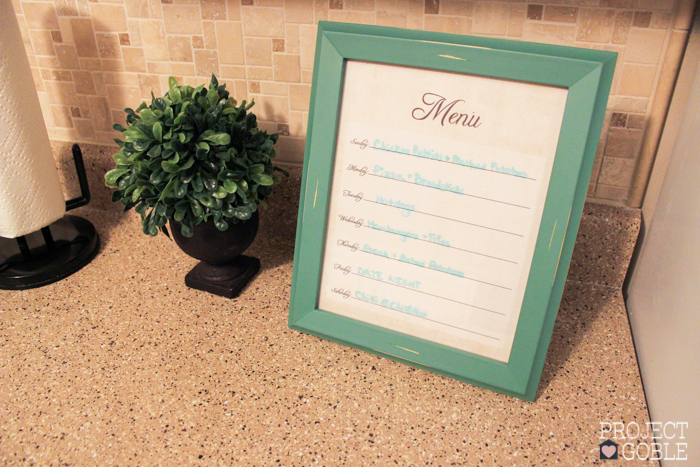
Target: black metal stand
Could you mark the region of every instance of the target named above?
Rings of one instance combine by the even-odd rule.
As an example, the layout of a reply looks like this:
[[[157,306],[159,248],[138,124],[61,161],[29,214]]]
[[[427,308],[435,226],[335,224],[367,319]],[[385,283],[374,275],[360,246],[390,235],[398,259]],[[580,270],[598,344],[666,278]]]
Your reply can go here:
[[[73,215],[66,215],[62,218],[38,231],[14,239],[0,238],[0,289],[19,290],[39,287],[56,282],[76,272],[89,263],[97,254],[100,244],[99,237],[94,227],[88,220]],[[87,204],[91,199],[81,151],[78,145],[74,143],[72,150],[81,191],[81,196],[66,202],[66,210],[71,210]]]

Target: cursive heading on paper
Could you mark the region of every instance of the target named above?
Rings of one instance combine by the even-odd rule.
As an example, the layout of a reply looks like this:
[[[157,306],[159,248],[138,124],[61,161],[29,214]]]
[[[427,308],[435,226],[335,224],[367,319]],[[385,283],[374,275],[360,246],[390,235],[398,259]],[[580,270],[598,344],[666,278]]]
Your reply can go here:
[[[433,121],[438,120],[443,127],[446,123],[454,125],[460,125],[464,127],[475,128],[479,127],[481,124],[479,116],[473,113],[464,113],[458,112],[460,103],[465,103],[463,99],[458,99],[448,102],[447,98],[435,93],[425,93],[422,98],[422,103],[427,107],[418,107],[414,108],[411,114],[412,118],[416,120],[428,120],[431,116]]]

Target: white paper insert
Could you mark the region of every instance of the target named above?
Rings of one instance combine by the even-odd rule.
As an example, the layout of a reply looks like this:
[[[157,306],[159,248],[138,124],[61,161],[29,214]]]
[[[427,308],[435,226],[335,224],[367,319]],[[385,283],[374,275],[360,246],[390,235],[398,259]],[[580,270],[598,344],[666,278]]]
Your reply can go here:
[[[497,360],[508,361],[526,287],[555,154],[567,96],[567,89],[465,75],[354,61],[347,63],[325,246],[319,304],[321,309]]]

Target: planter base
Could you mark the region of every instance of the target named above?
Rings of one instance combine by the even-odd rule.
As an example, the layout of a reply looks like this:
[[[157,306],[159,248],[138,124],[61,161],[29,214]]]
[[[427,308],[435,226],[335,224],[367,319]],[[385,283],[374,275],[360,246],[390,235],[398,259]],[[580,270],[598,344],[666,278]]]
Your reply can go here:
[[[185,284],[191,288],[204,291],[230,299],[237,297],[250,280],[257,274],[260,268],[260,262],[258,258],[241,255],[230,263],[223,265],[214,266],[202,261],[189,272],[185,278]]]

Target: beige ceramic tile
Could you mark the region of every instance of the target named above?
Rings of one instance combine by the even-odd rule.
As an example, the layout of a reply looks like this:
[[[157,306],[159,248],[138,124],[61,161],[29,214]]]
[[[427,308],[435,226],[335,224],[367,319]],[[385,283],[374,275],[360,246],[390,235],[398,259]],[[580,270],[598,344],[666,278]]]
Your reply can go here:
[[[245,67],[241,66],[220,65],[220,70],[222,77],[226,78],[235,79],[245,79],[246,77]]]
[[[216,32],[218,43],[222,45],[219,49],[219,60],[223,64],[241,65],[245,63],[244,59],[243,40],[241,23],[237,22],[216,22]]]
[[[616,11],[612,9],[598,9],[582,8],[579,12],[579,24],[576,39],[580,41],[589,42],[608,42],[611,38],[615,20]]]
[[[147,61],[147,69],[149,73],[156,74],[167,74],[171,73],[171,68],[169,62],[153,62]]]
[[[314,12],[315,22],[328,20],[328,16],[329,4],[327,0],[314,0]]]
[[[77,93],[87,95],[93,95],[97,94],[97,92],[92,74],[91,72],[85,71],[73,71],[72,74],[75,87]]]
[[[507,3],[493,2],[478,2],[475,7],[472,31],[475,34],[500,35],[505,35],[507,27],[509,12],[509,7]]]
[[[290,136],[296,136],[298,137],[305,136],[304,121],[304,113],[297,111],[290,111],[288,130]]]
[[[284,10],[273,8],[249,7],[241,9],[241,15],[244,32],[246,36],[271,37],[284,37]]]
[[[138,74],[138,84],[140,92],[140,97],[147,100],[151,98],[151,91],[154,95],[158,96],[162,94],[160,84],[160,80],[158,75]]]
[[[58,60],[61,68],[65,70],[76,70],[80,68],[77,52],[74,45],[56,44],[54,47],[56,54]]]
[[[312,83],[313,75],[313,71],[311,70],[301,70],[301,82],[304,83],[308,84]]]
[[[123,6],[116,4],[94,3],[90,3],[90,11],[95,31],[109,31],[114,32],[127,31],[127,27],[126,14]]]
[[[53,40],[50,31],[46,30],[41,30],[38,29],[34,30],[30,30],[30,34],[32,46],[34,51],[37,55],[55,55],[53,44]]]
[[[310,85],[300,84],[289,84],[289,100],[290,110],[305,111],[309,111],[309,106],[311,87]]]
[[[163,18],[162,9],[162,2],[159,0],[148,0],[149,4],[149,13],[151,18],[156,19],[161,19]]]
[[[370,11],[374,11],[375,7],[375,3],[374,0],[340,0],[340,3],[344,9],[349,10]]]
[[[275,81],[294,82],[300,82],[300,61],[298,55],[274,54],[273,61],[273,72]]]
[[[146,72],[147,70],[145,56],[143,48],[139,47],[122,47],[122,51],[124,66],[126,71],[135,72]]]
[[[158,20],[145,20],[140,22],[140,32],[145,56],[147,60],[168,60],[168,49],[165,36],[165,28],[163,22]]]
[[[412,29],[423,29],[423,20],[424,12],[423,14],[424,6],[422,0],[408,0],[407,15],[407,28]]]
[[[285,34],[284,45],[285,49],[284,52],[291,53],[300,54],[299,41],[299,26],[295,24],[291,25],[286,25],[285,30]],[[273,39],[273,46],[274,44],[277,39]]]
[[[627,40],[634,16],[632,11],[618,11],[616,14],[612,37],[612,42],[615,44],[625,44]]]
[[[226,4],[226,0],[200,0],[201,15],[202,19],[209,20],[227,20]]]
[[[21,4],[27,26],[33,29],[59,29],[59,23],[53,3],[43,2],[26,2],[26,1]]]
[[[54,4],[56,12],[59,16],[78,16],[78,12],[75,0],[54,0]]]
[[[80,118],[78,119],[74,119],[73,122],[78,136],[83,139],[95,139],[95,131],[94,126],[91,120],[87,119]]]
[[[212,73],[215,74],[219,74],[219,68],[218,55],[216,51],[202,50],[196,50],[194,53],[196,74],[197,76],[210,77]]]
[[[471,18],[461,17],[456,16],[450,17],[446,16],[426,15],[424,19],[424,24],[425,30],[439,32],[443,32],[459,34],[471,34],[472,30],[472,22]]]
[[[273,80],[273,71],[272,67],[256,67],[252,66],[246,68],[247,78],[253,80]]]
[[[375,23],[378,25],[392,27],[405,28],[407,24],[407,0],[377,0],[376,5],[376,19]]]
[[[620,111],[642,113],[646,113],[648,108],[649,100],[645,98],[619,97],[615,97],[614,109]]]
[[[213,50],[217,49],[216,33],[214,21],[203,21],[202,23],[204,44],[205,48]]]
[[[575,23],[577,18],[578,12],[578,8],[576,7],[565,6],[547,5],[544,9],[544,20],[547,21],[560,22],[571,23]]]
[[[536,22],[528,21],[525,25],[522,38],[527,41],[538,42],[562,45],[573,45],[576,31],[576,27],[570,25],[544,24]]]
[[[271,40],[268,38],[247,38],[244,40],[245,58],[245,62],[247,65],[258,66],[272,66],[272,51]]]
[[[74,42],[73,33],[70,21],[71,18],[61,17],[58,19],[59,23],[59,29],[61,33],[63,40],[63,44],[73,44]]]
[[[293,1],[286,1],[284,4],[284,18],[287,23],[314,23],[314,10],[313,8],[314,0],[295,0]]]
[[[668,12],[652,12],[652,18],[650,24],[650,28],[661,29],[667,29],[671,22],[672,17],[672,13]],[[681,28],[675,28],[678,29],[683,29]]]
[[[625,64],[624,63],[617,89],[617,95],[644,97],[650,97],[657,70],[655,66],[647,65]]]
[[[374,12],[360,11],[349,11],[335,10],[331,9],[329,12],[329,20],[332,21],[360,24],[374,25]]]
[[[641,29],[639,28],[634,28],[630,31],[624,55],[624,59],[626,63],[651,63],[655,64],[659,62],[667,31],[648,28]]]
[[[240,0],[226,0],[227,14],[227,19],[230,21],[240,21],[241,18],[240,13]]]
[[[129,18],[147,18],[150,16],[149,11],[149,4],[148,0],[125,0],[125,5],[127,14]]]
[[[131,46],[142,46],[140,30],[139,21],[135,20],[128,20],[128,33]]]
[[[193,62],[193,55],[190,38],[186,36],[167,36],[167,42],[170,60],[176,62]]]
[[[288,104],[288,100],[286,97],[272,96],[258,96],[256,100],[255,112],[259,119],[264,121],[281,122],[287,122],[289,113]]]
[[[644,10],[663,10],[668,11],[673,10],[677,0],[638,0],[637,8]]]
[[[611,157],[627,158],[632,159],[636,158],[642,139],[642,132],[635,130],[614,128],[609,131],[607,142],[605,146],[605,155]]]
[[[642,114],[628,114],[627,124],[628,128],[633,129],[643,130],[645,126],[646,120],[645,116]]]
[[[622,201],[626,199],[628,191],[628,187],[620,187],[605,185],[598,184],[595,193],[595,197],[601,199],[617,201]]]
[[[314,60],[316,44],[317,28],[315,25],[300,25],[299,28],[300,65],[302,69],[312,69]]]
[[[195,68],[193,64],[183,63],[171,63],[171,74],[175,76],[195,76]],[[161,74],[161,79],[167,79],[167,77]],[[221,76],[225,75],[223,72]]]
[[[72,120],[69,107],[65,106],[51,105],[51,110],[54,122],[57,127],[63,127],[72,128],[73,126]]]
[[[474,11],[474,2],[469,0],[441,0],[440,5],[440,14],[448,16],[471,16]]]
[[[117,34],[111,34],[97,33],[96,38],[98,49],[98,53],[101,58],[121,58],[121,53],[119,41]]]
[[[507,35],[511,37],[520,37],[523,35],[527,9],[527,5],[515,4],[511,4],[510,7],[508,23],[507,30]]]
[[[108,98],[111,109],[119,109],[115,111],[123,114],[122,110],[125,108],[137,108],[141,101],[139,88],[134,86],[108,85],[107,88]]]
[[[45,81],[44,84],[45,89],[48,99],[51,104],[61,105],[71,107],[80,105],[76,91],[73,83],[54,81]]]
[[[267,81],[262,81],[259,86],[259,90],[258,92],[266,95],[270,95],[287,96],[288,94],[287,88],[287,84]],[[296,85],[288,85],[291,86],[298,86]]]
[[[622,187],[629,187],[630,185],[636,162],[634,159],[621,158],[605,157],[603,160],[599,177],[597,182],[600,184]]]
[[[163,17],[163,22],[165,25],[165,29],[168,33],[179,34],[202,34],[202,25],[199,6],[193,5],[162,5]]]

